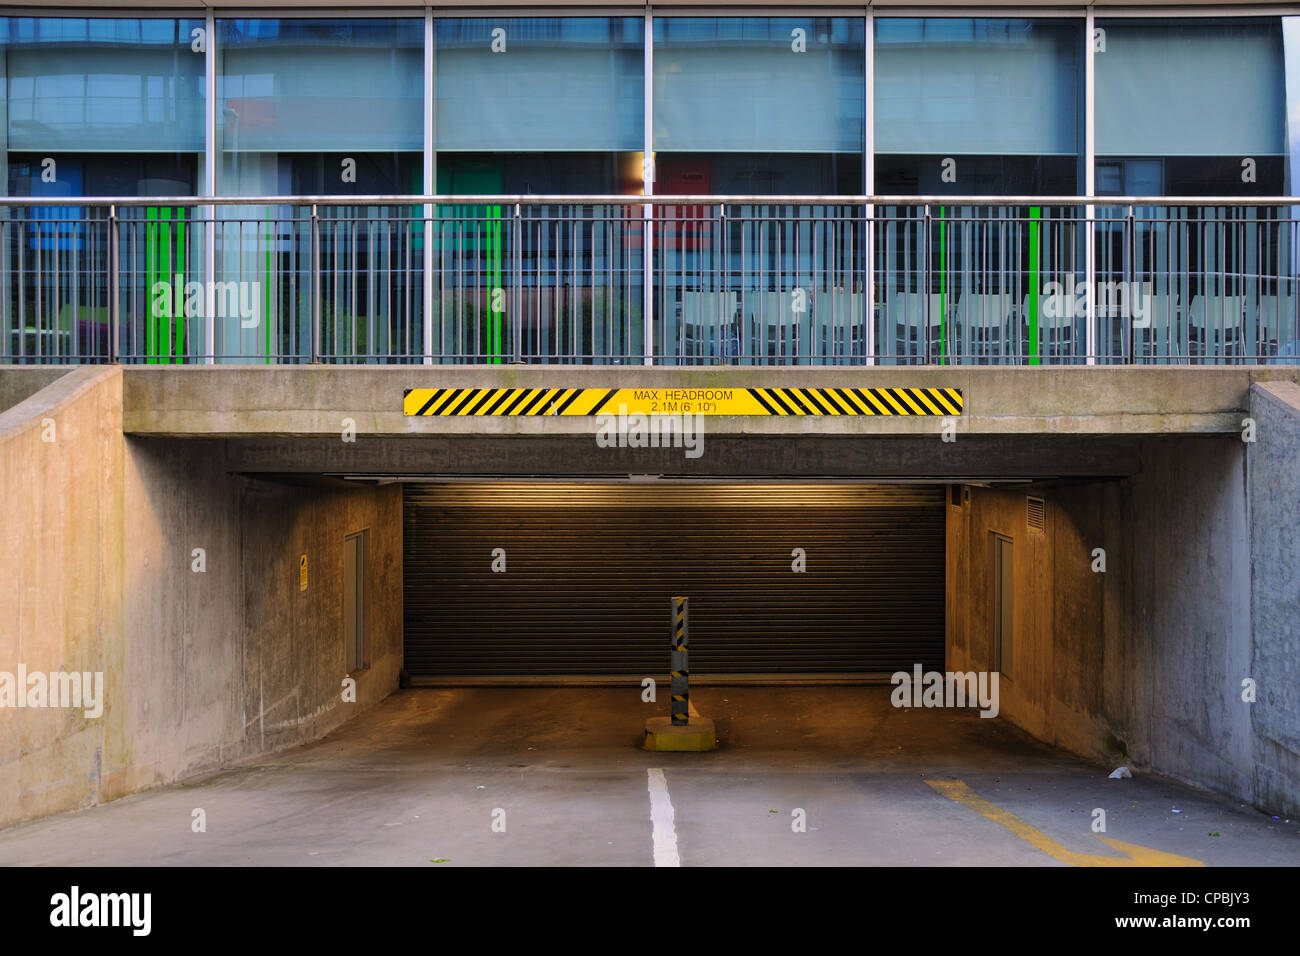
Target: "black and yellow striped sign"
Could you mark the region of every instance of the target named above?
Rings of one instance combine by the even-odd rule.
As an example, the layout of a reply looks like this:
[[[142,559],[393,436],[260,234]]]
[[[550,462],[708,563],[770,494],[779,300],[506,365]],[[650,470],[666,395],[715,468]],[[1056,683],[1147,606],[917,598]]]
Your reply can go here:
[[[961,416],[964,407],[961,389],[888,387],[770,388],[697,387],[681,388],[468,388],[408,388],[403,399],[405,416],[591,416],[599,414],[690,414],[747,416]]]

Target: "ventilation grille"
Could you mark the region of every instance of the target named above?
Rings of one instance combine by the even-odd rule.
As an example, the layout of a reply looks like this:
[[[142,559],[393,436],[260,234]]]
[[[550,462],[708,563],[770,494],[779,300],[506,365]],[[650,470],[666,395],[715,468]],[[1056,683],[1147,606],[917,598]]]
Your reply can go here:
[[[1045,532],[1046,522],[1046,510],[1045,499],[1038,497],[1027,497],[1027,526],[1030,531],[1041,533]]]

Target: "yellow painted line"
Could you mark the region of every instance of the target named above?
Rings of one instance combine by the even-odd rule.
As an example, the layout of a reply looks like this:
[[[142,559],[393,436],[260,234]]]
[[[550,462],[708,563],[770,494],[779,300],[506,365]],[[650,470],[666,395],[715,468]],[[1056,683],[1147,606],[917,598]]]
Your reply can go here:
[[[1096,867],[1204,867],[1206,863],[1194,859],[1110,838],[1096,834],[1092,835],[1124,856],[1101,856],[1070,851],[1018,817],[975,794],[963,781],[948,782],[927,780],[928,785],[942,795],[969,808],[1004,827],[1016,836],[1057,860],[1071,866]]]

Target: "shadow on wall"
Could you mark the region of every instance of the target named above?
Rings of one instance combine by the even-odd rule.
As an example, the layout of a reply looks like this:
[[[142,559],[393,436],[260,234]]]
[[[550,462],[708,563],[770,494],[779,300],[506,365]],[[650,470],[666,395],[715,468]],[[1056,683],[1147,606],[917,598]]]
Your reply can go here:
[[[95,368],[68,373],[14,412],[0,414],[0,574],[16,584],[17,605],[0,619],[0,694],[6,672],[102,675],[102,714],[88,717],[85,707],[48,706],[0,707],[0,826],[104,801],[216,768],[235,759],[313,740],[395,690],[402,662],[401,487],[299,487],[259,482],[226,473],[219,441],[124,438],[121,429],[121,369]],[[363,576],[361,666],[349,671],[345,625],[346,537],[369,530]],[[305,588],[299,564],[307,556]]]
[[[1300,483],[1294,464],[1300,454],[1300,400],[1259,414],[1257,443],[1247,444],[1238,437],[1148,438],[1141,443],[1141,472],[1129,479],[1055,484],[1013,491],[974,487],[948,504],[948,657],[950,669],[1001,669],[1001,714],[1042,740],[1107,764],[1143,767],[1235,797],[1277,814],[1300,812],[1300,676],[1296,665],[1297,559],[1291,542]],[[1010,593],[999,589],[998,541],[1011,541]],[[1254,702],[1243,699],[1246,679],[1261,688]],[[1295,389],[1292,383],[1275,383],[1269,389]]]

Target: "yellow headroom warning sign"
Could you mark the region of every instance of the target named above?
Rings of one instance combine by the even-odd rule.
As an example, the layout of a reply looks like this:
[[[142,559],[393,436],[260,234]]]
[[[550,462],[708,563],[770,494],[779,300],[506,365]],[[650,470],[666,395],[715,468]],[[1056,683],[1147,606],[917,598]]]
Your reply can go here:
[[[676,388],[469,388],[418,388],[405,390],[404,411],[405,416],[591,416],[599,414],[693,414],[738,416],[961,416],[964,402],[960,388],[741,388],[719,387]]]

